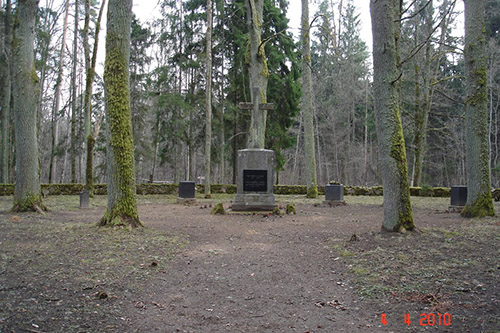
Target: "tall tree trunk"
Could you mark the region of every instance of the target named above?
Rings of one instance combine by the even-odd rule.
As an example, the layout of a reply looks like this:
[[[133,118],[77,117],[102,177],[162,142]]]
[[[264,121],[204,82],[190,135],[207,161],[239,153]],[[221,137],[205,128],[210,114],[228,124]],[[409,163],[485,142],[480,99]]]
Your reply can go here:
[[[75,8],[74,29],[73,52],[73,68],[71,81],[72,99],[71,125],[70,128],[71,134],[70,141],[71,149],[70,147],[71,169],[71,183],[76,183],[77,179],[76,174],[76,166],[77,144],[77,137],[76,128],[77,122],[76,118],[77,108],[77,87],[76,83],[77,79],[78,51],[78,34],[79,12],[79,1],[75,0]]]
[[[427,39],[425,43],[425,52],[423,58],[423,67],[416,65],[415,71],[416,77],[416,100],[415,123],[415,130],[414,147],[415,147],[412,183],[413,186],[420,186],[422,178],[423,164],[427,143],[427,132],[428,116],[432,106],[432,84],[434,76],[431,68],[432,56],[431,52],[432,48],[430,36],[433,30],[433,1],[431,0],[422,11],[422,15],[424,15],[424,32]],[[416,27],[415,38],[415,47],[418,47],[418,30]],[[416,3],[415,12],[420,11],[419,5],[421,4]],[[420,87],[420,75],[422,79],[422,87]],[[423,91],[423,95],[419,94]]]
[[[267,62],[265,51],[265,43],[263,43],[261,37],[263,21],[263,8],[264,0],[246,0],[247,12],[247,23],[249,31],[250,41],[250,45],[247,54],[247,64],[249,67],[249,76],[250,90],[252,98],[252,103],[255,103],[253,91],[254,87],[258,87],[260,91],[259,99],[261,103],[267,103],[267,88],[269,72],[268,73]],[[248,148],[258,148],[263,149],[265,145],[265,135],[267,111],[263,110],[258,110],[253,109],[251,118]]]
[[[369,88],[369,80],[366,80],[365,95],[365,105],[364,126],[364,173],[363,180],[365,187],[368,183],[368,106],[369,100],[368,96]]]
[[[54,102],[52,111],[51,128],[51,151],[49,167],[49,183],[53,183],[56,179],[57,163],[57,156],[56,154],[58,142],[58,115],[60,106],[61,92],[61,87],[64,68],[64,60],[65,56],[69,11],[69,7],[70,1],[66,0],[65,5],[65,10],[62,41],[59,55],[58,74],[56,81],[54,98]]]
[[[310,33],[309,22],[309,11],[308,0],[302,0],[302,20],[301,24],[302,48],[302,106],[304,117],[304,139],[305,161],[307,193],[307,197],[312,198],[317,198],[318,194],[317,183],[316,164],[315,141],[313,116],[312,91],[311,66]]]
[[[212,4],[211,0],[207,0],[207,20],[206,43],[206,120],[205,153],[205,197],[208,198],[211,196],[211,190],[210,186],[211,182],[211,155],[212,133],[211,119],[212,117],[212,20]]]
[[[44,26],[39,28],[43,31],[47,32],[48,37],[42,37],[39,41],[39,47],[40,59],[38,63],[40,64],[38,70],[40,72],[39,83],[38,91],[43,92],[38,95],[37,118],[37,130],[41,130],[43,117],[42,114],[43,102],[45,89],[45,85],[47,80],[47,75],[48,61],[50,54],[50,50],[51,42],[57,20],[50,21],[51,16],[50,11],[46,10],[43,18]],[[42,136],[41,135],[37,135],[38,140],[41,140]],[[39,144],[40,147],[40,141]]]
[[[220,183],[225,185],[225,135],[224,120],[225,106],[224,97],[225,99],[224,92],[224,88],[221,84],[220,91],[220,122],[221,126],[219,136],[220,145],[219,149],[220,169]],[[222,73],[224,73],[224,65],[222,65]],[[222,59],[222,63],[225,61]]]
[[[89,192],[90,196],[93,196],[94,188],[93,165],[93,157],[96,139],[99,132],[100,124],[96,125],[94,133],[92,133],[92,125],[91,121],[92,107],[92,100],[93,84],[94,80],[100,30],[100,26],[106,0],[103,0],[101,5],[96,24],[93,49],[92,54],[92,59],[90,59],[90,48],[88,40],[88,37],[84,37],[85,60],[86,64],[86,84],[84,102],[84,114],[85,118],[84,123],[84,136],[86,140],[87,153],[85,174],[86,188]],[[90,16],[90,0],[85,0],[86,15],[85,19],[84,36],[88,35]]]
[[[159,149],[160,134],[161,126],[161,121],[159,112],[157,112],[154,130],[153,145],[154,143],[154,153],[153,157],[151,173],[150,172],[149,181],[150,183],[154,183],[154,178],[155,174],[158,155]]]
[[[465,55],[467,86],[467,97],[465,102],[466,120],[466,157],[467,179],[467,203],[461,215],[467,217],[475,217],[494,216],[494,210],[491,191],[489,159],[488,112],[486,61],[487,57],[486,48],[485,17],[484,0],[464,0],[465,6]]]
[[[105,105],[107,117],[108,134],[107,155],[108,201],[106,212],[100,222],[100,226],[118,226],[137,227],[142,226],[137,213],[136,188],[134,165],[133,142],[130,103],[129,76],[129,67],[131,32],[132,6],[132,0],[110,0],[108,5],[105,71],[104,75],[105,89]]]
[[[14,197],[14,211],[40,211],[45,208],[43,204],[40,189],[37,132],[36,126],[37,118],[37,95],[38,81],[34,61],[35,22],[38,4],[38,0],[19,0],[15,23],[15,35],[13,43],[13,84],[15,133],[16,137],[15,143],[16,153],[16,183]]]
[[[220,97],[220,122],[221,126],[219,135],[220,143],[219,157],[220,163],[220,183],[223,184],[225,183],[225,177],[226,179],[225,170],[226,167],[225,162],[225,128],[224,123],[225,103],[224,88],[224,84],[221,84],[219,93]],[[225,1],[222,1],[220,7],[220,20],[224,26],[225,20]],[[224,65],[225,60],[224,51],[221,54],[221,69],[220,73],[222,78],[224,77],[225,66]],[[222,42],[224,46],[226,39],[224,29],[223,28],[222,35]]]
[[[7,0],[6,10],[1,12],[0,19],[0,104],[0,112],[2,128],[1,129],[1,140],[0,144],[1,148],[0,155],[0,183],[9,183],[9,177],[10,125],[11,84],[11,52],[10,52],[12,36],[11,29],[11,1]]]
[[[376,123],[384,191],[384,220],[382,228],[388,231],[412,230],[415,228],[412,211],[409,192],[407,163],[401,118],[400,86],[401,82],[399,41],[400,33],[400,0],[371,0],[371,9],[373,41],[374,92]]]
[[[237,163],[238,141],[237,142],[238,136],[238,120],[239,116],[237,108],[234,108],[233,122],[233,126],[232,147],[233,163],[232,167],[233,171],[232,178],[232,184],[236,184],[237,182],[238,167]],[[236,100],[232,102],[236,103]]]

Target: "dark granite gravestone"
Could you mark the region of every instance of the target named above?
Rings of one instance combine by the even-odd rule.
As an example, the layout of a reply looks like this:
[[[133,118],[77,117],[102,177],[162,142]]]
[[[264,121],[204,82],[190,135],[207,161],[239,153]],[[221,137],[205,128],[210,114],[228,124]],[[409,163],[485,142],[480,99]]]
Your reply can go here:
[[[451,200],[450,207],[453,208],[462,208],[466,205],[467,197],[467,187],[465,186],[452,186],[451,189]]]
[[[191,181],[180,181],[178,191],[179,189],[179,193],[177,201],[179,203],[185,203],[194,202],[196,201],[195,196],[195,182]]]
[[[89,208],[89,192],[88,190],[84,190],[80,192],[80,209]]]
[[[345,204],[344,197],[344,189],[343,185],[335,184],[329,184],[325,186],[325,199],[324,203],[332,206],[333,205],[343,205]]]

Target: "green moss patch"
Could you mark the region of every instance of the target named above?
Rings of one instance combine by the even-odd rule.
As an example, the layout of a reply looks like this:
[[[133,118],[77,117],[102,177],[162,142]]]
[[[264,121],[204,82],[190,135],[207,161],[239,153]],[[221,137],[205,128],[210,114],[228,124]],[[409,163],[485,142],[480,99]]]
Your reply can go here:
[[[217,203],[213,208],[210,213],[213,215],[225,215],[225,210],[223,206],[223,203]]]

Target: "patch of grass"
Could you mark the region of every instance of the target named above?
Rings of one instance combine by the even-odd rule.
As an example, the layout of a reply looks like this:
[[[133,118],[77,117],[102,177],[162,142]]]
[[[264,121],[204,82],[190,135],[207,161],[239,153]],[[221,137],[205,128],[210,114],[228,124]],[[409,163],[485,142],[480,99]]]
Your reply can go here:
[[[2,287],[0,291],[0,318],[9,318],[2,323],[5,329],[11,327],[32,326],[29,321],[41,314],[39,306],[44,306],[43,313],[59,314],[59,304],[63,304],[66,312],[79,314],[77,319],[67,314],[57,318],[57,329],[61,331],[74,331],[77,327],[80,332],[89,320],[97,321],[102,320],[107,327],[109,318],[119,318],[120,305],[95,296],[103,290],[111,300],[126,298],[130,291],[140,292],[149,280],[167,269],[170,259],[189,242],[185,236],[172,234],[165,231],[145,228],[131,230],[121,229],[99,228],[92,224],[51,221],[50,213],[43,216],[32,214],[23,214],[20,221],[13,222],[8,219],[0,219],[0,271],[2,275]],[[36,322],[41,327],[51,327],[55,322],[41,317]]]
[[[355,254],[352,252],[348,250],[341,244],[336,244],[331,247],[336,250],[338,254],[339,255],[343,258],[353,257]]]
[[[360,287],[357,292],[358,292],[359,296],[369,299],[376,298],[378,295],[388,293],[389,289],[388,288],[384,286],[379,284],[375,284],[369,285],[368,284]]]
[[[367,241],[361,242],[342,242],[330,240],[330,245],[345,261],[353,278],[356,292],[362,297],[369,298],[385,299],[394,294],[398,295],[435,293],[437,288],[441,288],[441,293],[453,294],[458,290],[464,289],[463,284],[473,280],[481,281],[481,285],[486,285],[488,280],[492,284],[487,288],[496,288],[498,267],[499,229],[486,220],[448,229],[443,228],[426,230],[422,233],[414,233],[389,237],[383,234],[367,234],[362,237]],[[466,278],[456,278],[465,274]],[[488,269],[492,267],[497,269]]]
[[[356,266],[352,268],[351,271],[352,272],[357,275],[360,276],[368,276],[370,274],[367,268],[363,267]]]

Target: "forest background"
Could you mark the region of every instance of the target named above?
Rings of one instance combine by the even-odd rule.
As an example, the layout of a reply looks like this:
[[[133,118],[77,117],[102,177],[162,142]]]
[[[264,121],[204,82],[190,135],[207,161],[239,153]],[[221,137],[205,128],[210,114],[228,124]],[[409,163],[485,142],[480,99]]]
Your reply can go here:
[[[133,19],[130,70],[131,107],[135,152],[137,182],[177,182],[181,180],[204,181],[205,99],[205,60],[206,0],[170,0],[157,3],[155,17],[149,20]],[[465,74],[462,37],[456,37],[455,23],[463,19],[459,0],[423,1],[406,2],[402,25],[402,97],[403,103],[402,116],[411,186],[447,186],[466,183],[464,122]],[[350,185],[380,185],[373,104],[370,50],[361,36],[359,11],[352,0],[318,0],[312,16],[312,54],[313,96],[318,184],[322,185],[333,180]],[[40,2],[35,48],[37,73],[39,80],[38,134],[42,182],[51,183],[85,182],[86,143],[84,101],[86,74],[84,45],[85,35],[94,44],[97,19],[102,2],[92,0],[89,32],[84,29],[84,0],[67,3],[47,0]],[[247,36],[245,1],[213,1],[213,106],[212,179],[214,183],[234,183],[235,157],[238,149],[246,148],[250,112],[237,107],[238,103],[250,101],[246,63]],[[304,129],[301,109],[300,48],[296,29],[291,29],[287,14],[288,2],[284,0],[266,0],[263,29],[269,72],[268,100],[277,106],[268,115],[266,147],[277,151],[276,180],[282,184],[305,184]],[[487,0],[488,86],[492,186],[500,187],[500,0]],[[105,182],[106,164],[106,131],[99,128],[105,121],[102,70],[98,65],[92,98],[91,128],[97,134],[94,177],[96,182]],[[1,183],[15,182],[14,136],[10,111],[7,118],[2,113],[2,152]]]

